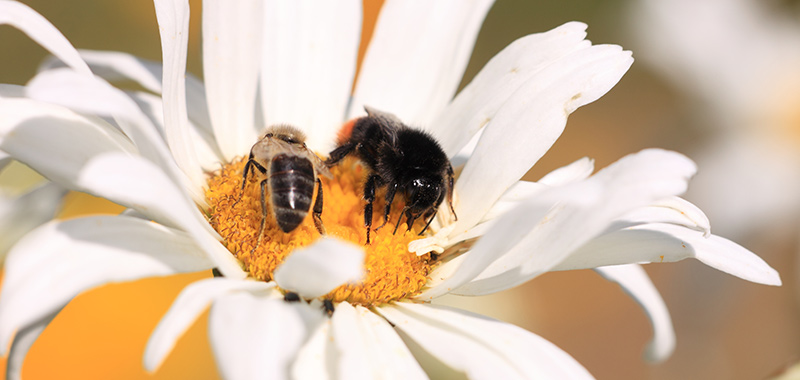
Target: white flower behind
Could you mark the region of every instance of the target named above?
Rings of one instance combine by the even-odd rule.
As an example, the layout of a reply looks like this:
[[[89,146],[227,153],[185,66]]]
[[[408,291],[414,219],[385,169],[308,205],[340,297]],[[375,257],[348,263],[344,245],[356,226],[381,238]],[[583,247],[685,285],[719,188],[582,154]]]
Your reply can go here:
[[[694,156],[704,169],[687,196],[702,206],[717,219],[717,229],[733,236],[770,230],[787,223],[795,223],[800,212],[800,152],[800,95],[800,24],[787,12],[780,12],[762,2],[749,0],[667,1],[635,1],[630,8],[630,23],[642,59],[695,101],[694,116],[709,137]]]

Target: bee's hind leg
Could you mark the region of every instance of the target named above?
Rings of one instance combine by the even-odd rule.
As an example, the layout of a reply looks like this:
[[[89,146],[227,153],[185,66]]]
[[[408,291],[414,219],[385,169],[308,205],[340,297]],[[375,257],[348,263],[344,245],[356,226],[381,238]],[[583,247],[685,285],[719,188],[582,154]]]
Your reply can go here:
[[[257,239],[257,243],[251,251],[251,255],[259,246],[262,240],[263,235],[267,216],[266,189],[267,183],[267,179],[261,181],[261,192],[262,214],[262,219]]]
[[[321,235],[326,235],[326,230],[321,219],[321,214],[323,210],[323,193],[321,181],[318,177],[317,180],[317,196],[313,208],[313,212],[312,217],[316,228]]]

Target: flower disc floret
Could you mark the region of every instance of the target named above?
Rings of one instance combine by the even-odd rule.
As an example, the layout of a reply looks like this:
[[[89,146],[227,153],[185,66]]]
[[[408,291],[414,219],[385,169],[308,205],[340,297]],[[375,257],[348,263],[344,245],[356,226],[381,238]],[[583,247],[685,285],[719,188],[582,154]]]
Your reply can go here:
[[[353,304],[372,306],[406,298],[419,293],[420,289],[425,285],[434,262],[429,254],[419,256],[407,250],[409,242],[418,239],[420,226],[415,226],[408,230],[402,223],[395,234],[393,222],[397,222],[404,204],[396,199],[388,224],[372,234],[373,240],[367,246],[364,222],[364,201],[362,197],[365,169],[358,161],[349,159],[331,169],[333,179],[322,178],[324,203],[322,219],[329,236],[349,241],[364,247],[365,251],[365,277],[362,283],[343,285],[324,297],[335,302],[347,301]],[[240,159],[224,166],[210,175],[206,192],[209,208],[210,225],[222,236],[227,247],[240,261],[253,278],[271,282],[275,270],[295,249],[307,246],[320,237],[309,214],[296,229],[288,233],[281,231],[268,203],[268,212],[261,244],[257,243],[262,216],[262,207],[259,181],[263,180],[252,175],[241,192],[241,183],[245,161]],[[383,210],[385,206],[382,194],[378,195],[373,209]],[[374,213],[373,226],[380,226],[383,222],[381,213]],[[265,199],[269,203],[269,193]]]

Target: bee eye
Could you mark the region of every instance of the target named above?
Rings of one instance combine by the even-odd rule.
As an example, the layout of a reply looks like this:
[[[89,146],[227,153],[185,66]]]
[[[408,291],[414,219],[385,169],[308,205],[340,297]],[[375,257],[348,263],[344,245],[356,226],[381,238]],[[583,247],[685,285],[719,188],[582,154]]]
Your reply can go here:
[[[265,135],[267,136],[265,137],[269,138],[273,137],[273,134],[271,133],[269,133]]]

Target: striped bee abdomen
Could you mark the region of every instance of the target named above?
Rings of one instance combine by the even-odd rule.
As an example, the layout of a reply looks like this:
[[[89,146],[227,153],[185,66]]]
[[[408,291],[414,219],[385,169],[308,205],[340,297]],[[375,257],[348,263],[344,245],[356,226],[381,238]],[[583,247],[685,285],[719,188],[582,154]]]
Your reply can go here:
[[[292,231],[301,223],[308,213],[311,203],[314,190],[315,180],[314,168],[311,162],[306,158],[287,154],[279,154],[272,158],[270,170],[269,184],[272,207],[278,224],[282,231],[287,233]]]

